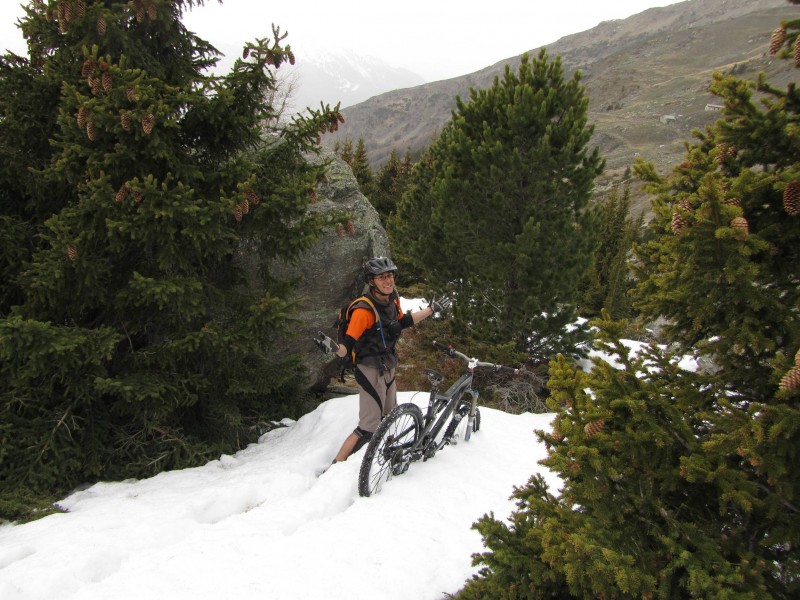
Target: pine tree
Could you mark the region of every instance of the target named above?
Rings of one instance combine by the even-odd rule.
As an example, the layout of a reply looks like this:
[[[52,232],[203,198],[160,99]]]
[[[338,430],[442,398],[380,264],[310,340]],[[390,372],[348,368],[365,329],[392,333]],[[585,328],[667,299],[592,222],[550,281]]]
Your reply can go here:
[[[458,281],[455,323],[461,330],[479,339],[498,343],[513,342],[517,349],[544,360],[559,350],[574,352],[581,337],[580,328],[565,334],[565,325],[575,321],[578,286],[589,265],[595,245],[595,218],[588,206],[594,179],[603,167],[597,151],[586,150],[593,128],[587,124],[587,101],[580,83],[580,74],[565,82],[561,60],[549,61],[545,51],[533,62],[524,54],[516,74],[507,66],[503,79],[496,78],[491,89],[471,90],[468,103],[457,98],[457,111],[423,159],[430,166],[416,172],[411,192],[400,201],[393,237],[416,267],[427,273],[432,285],[440,287]]]
[[[370,199],[381,217],[383,222],[387,223],[394,212],[398,201],[410,186],[411,172],[413,165],[408,151],[402,160],[396,150],[392,150],[386,163],[380,168],[375,176],[374,192]]]
[[[793,84],[781,91],[761,80],[756,84],[716,74],[710,88],[724,100],[722,118],[687,146],[687,159],[662,179],[651,165],[640,163],[634,169],[656,195],[648,242],[635,247],[638,282],[633,299],[647,317],[668,316],[672,352],[653,344],[634,357],[620,340],[624,326],[604,312],[596,324],[602,349],[615,355],[617,366],[598,360],[589,375],[576,370],[563,359],[551,363],[549,406],[557,413],[550,433],[538,433],[550,451],[543,463],[562,479],[557,498],[539,477],[514,492],[518,507],[508,526],[487,515],[477,525],[491,551],[475,558],[484,568],[459,597],[552,598],[796,598],[800,592],[800,507],[797,502],[800,480],[796,449],[800,446],[800,216],[794,211],[800,154],[795,131],[800,99]],[[781,43],[796,46],[800,20],[785,24]],[[681,367],[684,355],[707,359],[709,367],[695,371]]]
[[[346,138],[343,145],[340,148],[337,141],[336,152],[341,159],[349,165],[359,185],[359,190],[369,199],[374,193],[374,176],[370,166],[365,144],[363,138],[359,138],[354,151],[352,139]]]
[[[350,165],[354,175],[359,184],[359,188],[364,195],[369,199],[374,193],[374,176],[370,166],[365,144],[363,138],[359,138]]]
[[[640,236],[643,216],[635,221],[630,215],[630,185],[625,185],[621,194],[616,186],[607,197],[598,203],[599,241],[592,266],[584,279],[581,312],[582,316],[597,316],[602,308],[606,308],[613,317],[619,319],[631,317],[631,310],[628,292],[632,286],[632,281],[628,259],[633,244]]]
[[[283,128],[266,98],[275,90],[277,68],[295,57],[279,28],[273,27],[273,37],[249,43],[229,74],[218,78],[207,74],[219,55],[214,48],[185,29],[180,20],[184,11],[203,2],[139,0],[126,4],[90,0],[77,12],[69,1],[31,2],[21,26],[28,41],[29,58],[7,55],[0,59],[0,136],[4,139],[0,188],[0,217],[9,229],[0,237],[5,261],[0,313],[0,478],[4,490],[27,487],[45,494],[91,479],[138,476],[196,463],[237,449],[258,434],[257,423],[275,406],[293,397],[299,361],[274,347],[292,312],[291,286],[275,278],[269,267],[277,260],[290,260],[312,245],[321,226],[306,210],[308,196],[325,168],[308,164],[303,155],[316,151],[319,134],[342,120],[338,110],[325,107]]]
[[[337,152],[341,159],[349,165],[351,165],[353,160],[353,143],[350,138],[346,138],[340,149]]]

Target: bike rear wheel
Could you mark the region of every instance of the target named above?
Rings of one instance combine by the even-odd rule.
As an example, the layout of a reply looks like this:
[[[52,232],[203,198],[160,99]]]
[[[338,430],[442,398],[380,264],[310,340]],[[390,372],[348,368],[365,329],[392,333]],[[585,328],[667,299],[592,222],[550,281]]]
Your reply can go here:
[[[360,468],[358,484],[360,496],[367,497],[377,493],[392,476],[399,475],[406,471],[411,460],[410,449],[418,439],[422,428],[423,418],[421,409],[416,404],[406,403],[397,406],[385,417],[373,435],[368,445]]]
[[[475,416],[471,428],[469,428],[469,412],[471,404],[469,401],[463,401],[455,412],[445,431],[444,437],[448,444],[457,444],[460,440],[469,441],[472,433],[478,431],[480,427],[480,412],[479,408],[475,408]]]

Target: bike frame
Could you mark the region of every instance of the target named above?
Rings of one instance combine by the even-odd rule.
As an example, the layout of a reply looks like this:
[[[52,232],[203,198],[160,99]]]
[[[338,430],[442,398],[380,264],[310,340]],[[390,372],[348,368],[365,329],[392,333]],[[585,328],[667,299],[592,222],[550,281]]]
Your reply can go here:
[[[424,370],[431,384],[427,408],[424,412],[414,403],[399,404],[383,420],[370,441],[363,459],[359,475],[359,495],[368,496],[378,491],[383,483],[392,477],[406,472],[410,463],[431,458],[445,445],[458,443],[463,417],[468,419],[462,440],[469,441],[472,431],[478,429],[480,422],[477,405],[479,392],[472,388],[475,368],[485,367],[497,372],[519,373],[519,370],[469,357],[451,347],[434,341],[433,345],[442,350],[450,357],[464,360],[467,364],[466,371],[443,393],[439,393],[439,388],[444,379],[443,375],[431,369]]]
[[[432,457],[434,453],[448,443],[448,439],[442,438],[439,442],[435,441],[440,432],[449,422],[450,418],[459,405],[465,394],[469,394],[471,398],[470,407],[467,415],[468,421],[464,437],[467,442],[471,435],[476,413],[479,392],[472,387],[476,367],[487,367],[495,369],[505,369],[517,374],[518,370],[479,360],[468,356],[450,347],[434,342],[435,346],[445,351],[449,356],[467,361],[467,370],[442,394],[438,393],[439,385],[444,379],[442,375],[430,369],[424,370],[431,383],[428,406],[423,416],[423,427],[418,439],[408,450],[411,460],[427,459]]]

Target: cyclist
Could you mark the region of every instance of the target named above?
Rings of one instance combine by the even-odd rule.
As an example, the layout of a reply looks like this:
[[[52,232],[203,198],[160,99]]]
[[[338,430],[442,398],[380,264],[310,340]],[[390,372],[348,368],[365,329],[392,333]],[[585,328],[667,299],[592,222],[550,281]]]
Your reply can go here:
[[[342,345],[322,333],[314,340],[325,353],[334,353],[341,358],[353,351],[355,358],[355,378],[359,392],[359,425],[345,439],[333,462],[341,462],[368,442],[381,421],[396,405],[396,395],[395,370],[398,364],[396,346],[401,330],[412,326],[433,314],[448,309],[452,302],[446,297],[432,301],[428,307],[416,312],[405,314],[400,307],[398,292],[395,287],[397,268],[391,259],[386,257],[372,257],[364,263],[364,276],[368,289],[364,294],[372,300],[379,316],[378,321],[371,307],[367,303],[355,304]]]

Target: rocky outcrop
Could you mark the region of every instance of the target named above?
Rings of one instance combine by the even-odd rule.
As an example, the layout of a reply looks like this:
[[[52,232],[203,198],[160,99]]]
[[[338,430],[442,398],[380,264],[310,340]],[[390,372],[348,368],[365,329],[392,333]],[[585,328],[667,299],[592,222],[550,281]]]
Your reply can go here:
[[[316,189],[318,201],[309,208],[325,217],[345,213],[350,215],[353,227],[350,231],[342,231],[338,234],[334,227],[326,228],[317,243],[298,260],[288,264],[276,265],[271,272],[282,278],[299,278],[300,284],[297,289],[297,300],[299,309],[297,326],[293,328],[295,335],[282,341],[286,354],[300,354],[307,372],[307,378],[304,387],[308,389],[323,389],[338,369],[338,360],[320,352],[311,339],[320,330],[335,338],[333,323],[338,308],[354,295],[361,292],[363,287],[362,263],[371,256],[389,256],[388,238],[377,213],[365,196],[359,191],[358,184],[349,166],[330,151],[324,149],[321,159],[333,160],[327,172],[328,181]]]

